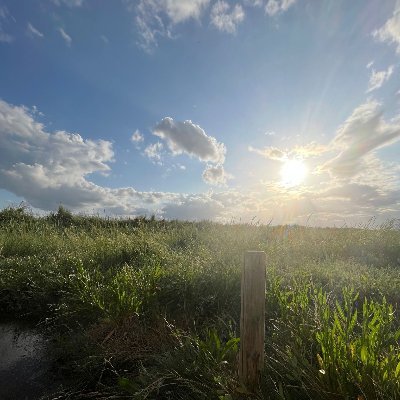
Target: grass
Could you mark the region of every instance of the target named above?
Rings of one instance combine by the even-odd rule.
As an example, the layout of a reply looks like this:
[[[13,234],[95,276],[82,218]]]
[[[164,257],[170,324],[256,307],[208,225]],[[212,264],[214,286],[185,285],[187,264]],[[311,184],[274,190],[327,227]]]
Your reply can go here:
[[[127,220],[109,220],[96,217],[74,215],[62,208],[50,216],[35,217],[21,207],[0,211],[0,314],[13,318],[31,319],[39,323],[55,341],[57,364],[74,384],[63,388],[52,398],[215,399],[352,399],[357,400],[400,399],[400,325],[398,315],[400,300],[400,231],[394,223],[372,228],[310,228],[299,226],[259,226],[248,224],[225,225],[208,222],[195,223],[138,218]],[[266,251],[267,257],[266,326],[266,363],[258,392],[250,393],[238,383],[236,370],[239,341],[240,281],[243,252],[250,249]]]

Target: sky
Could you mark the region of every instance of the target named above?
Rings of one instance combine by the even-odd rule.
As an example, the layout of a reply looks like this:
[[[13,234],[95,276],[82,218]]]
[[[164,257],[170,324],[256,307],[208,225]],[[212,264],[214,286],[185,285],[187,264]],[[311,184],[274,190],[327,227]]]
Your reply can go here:
[[[38,212],[55,211],[61,205],[76,213],[118,216],[155,215],[159,218],[331,226],[366,224],[372,218],[378,223],[400,218],[400,2],[392,0],[70,0],[0,0],[0,209],[25,203]]]

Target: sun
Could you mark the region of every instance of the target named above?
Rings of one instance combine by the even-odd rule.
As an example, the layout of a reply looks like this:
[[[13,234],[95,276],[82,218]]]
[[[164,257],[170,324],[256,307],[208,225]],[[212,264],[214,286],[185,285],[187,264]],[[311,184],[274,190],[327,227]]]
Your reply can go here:
[[[282,186],[290,188],[290,187],[294,187],[299,185],[305,180],[308,171],[307,167],[303,161],[298,159],[286,159],[280,171],[281,178],[281,182]]]

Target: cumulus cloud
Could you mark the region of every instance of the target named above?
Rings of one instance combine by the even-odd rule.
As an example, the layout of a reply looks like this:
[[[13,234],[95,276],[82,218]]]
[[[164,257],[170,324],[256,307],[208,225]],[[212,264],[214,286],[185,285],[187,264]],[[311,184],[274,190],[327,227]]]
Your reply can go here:
[[[213,166],[211,165],[207,165],[207,166],[203,172],[202,176],[204,181],[208,184],[216,186],[225,186],[228,180],[232,178],[232,176],[226,172],[223,166],[223,165],[218,164],[220,165]]]
[[[351,177],[360,172],[362,168],[365,168],[365,157],[376,149],[389,145],[400,138],[400,122],[395,122],[389,123],[383,119],[381,103],[371,100],[355,109],[352,114],[338,130],[334,139],[331,145],[335,148],[340,149],[340,153],[334,158],[325,163],[322,167],[322,170],[326,170],[335,176],[346,178]]]
[[[59,28],[58,30],[61,36],[64,40],[68,47],[69,46],[70,46],[72,42],[72,38],[67,34],[63,28]]]
[[[296,0],[268,0],[268,1],[265,8],[265,12],[270,16],[274,16],[280,13],[282,13],[288,10],[291,6],[295,4]]]
[[[177,202],[166,205],[163,209],[163,214],[166,218],[171,219],[198,220],[215,220],[225,208],[223,203],[213,198],[212,192],[208,194],[192,195],[187,195]]]
[[[73,180],[77,177],[89,174],[98,171],[106,172],[110,169],[107,163],[113,161],[113,152],[111,143],[103,140],[84,140],[80,135],[68,133],[64,131],[58,131],[52,134],[46,133],[42,125],[34,120],[25,108],[10,106],[2,100],[0,104],[1,148],[1,156],[0,165],[3,169],[18,163],[32,166],[36,164],[41,165],[46,165],[55,180],[64,175],[69,179]]]
[[[144,137],[143,136],[137,128],[133,134],[132,133],[131,140],[134,144],[135,143],[143,142],[144,141]]]
[[[237,25],[243,21],[245,16],[244,10],[241,5],[237,4],[232,7],[224,0],[218,0],[212,7],[210,16],[211,20],[211,24],[215,26],[218,30],[223,31],[229,33],[236,33]]]
[[[375,71],[373,68],[372,70],[369,82],[369,84],[367,92],[368,93],[381,87],[385,82],[389,80],[392,74],[394,69],[394,65],[390,65],[387,70],[379,71]]]
[[[29,35],[33,37],[34,36],[42,38],[44,37],[44,34],[42,33],[37,29],[30,23],[28,23],[27,28]]]
[[[99,209],[105,208],[119,214],[134,214],[139,210],[147,209],[153,211],[162,208],[163,204],[167,204],[181,198],[182,195],[165,192],[140,192],[130,187],[113,189],[99,186],[89,180],[90,175],[96,173],[109,173],[110,168],[109,164],[114,160],[114,154],[111,142],[103,140],[85,140],[80,135],[61,131],[51,133],[47,132],[44,126],[34,118],[37,113],[24,107],[14,106],[0,99],[0,187],[22,197],[34,207],[45,210],[54,210],[61,203],[72,210]]]
[[[191,156],[197,157],[200,160],[206,162],[219,163],[223,163],[225,159],[226,148],[224,144],[217,141],[214,137],[207,135],[203,129],[189,120],[183,121],[185,122],[175,121],[169,117],[164,117],[162,121],[155,126],[152,133],[165,141],[168,147],[174,155],[185,153]]]
[[[211,0],[140,0],[139,2],[131,0],[124,0],[128,10],[135,12],[135,21],[140,37],[140,41],[139,45],[145,50],[150,51],[157,43],[159,37],[167,37],[172,38],[172,32],[175,25],[186,21],[190,19],[199,20],[202,14],[209,4]]]
[[[389,18],[383,26],[373,32],[373,36],[377,39],[383,42],[393,43],[393,44],[397,45],[397,53],[400,53],[400,7],[394,11],[394,12],[391,18]]]
[[[108,141],[84,139],[81,135],[61,131],[49,132],[37,119],[40,114],[36,110],[12,105],[0,100],[0,187],[22,197],[34,207],[46,210],[55,210],[60,203],[74,211],[105,210],[111,213],[123,215],[155,214],[161,217],[195,220],[207,219],[228,222],[233,220],[247,222],[255,217],[266,223],[272,218],[274,223],[304,223],[313,212],[313,224],[329,225],[342,221],[366,220],[373,215],[380,214],[383,220],[388,216],[400,215],[400,195],[397,177],[400,169],[398,163],[391,168],[375,159],[374,169],[367,174],[371,176],[370,182],[353,179],[340,180],[332,178],[332,183],[317,185],[294,196],[263,185],[242,191],[235,189],[196,194],[188,194],[164,192],[142,192],[131,187],[113,188],[102,187],[92,182],[93,174],[107,174],[114,159],[112,143]],[[339,157],[351,147],[359,147],[365,150],[363,158],[371,158],[375,149],[393,142],[398,136],[395,122],[388,123],[383,120],[377,104],[368,103],[356,109],[338,130],[332,147],[340,151]],[[206,170],[215,182],[226,174],[221,165],[208,166]],[[307,146],[314,151],[318,146]]]

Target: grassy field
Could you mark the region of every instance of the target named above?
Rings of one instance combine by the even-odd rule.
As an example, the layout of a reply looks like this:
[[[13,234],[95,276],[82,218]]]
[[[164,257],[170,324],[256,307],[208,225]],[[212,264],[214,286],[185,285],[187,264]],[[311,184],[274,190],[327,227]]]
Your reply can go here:
[[[0,211],[0,314],[9,318],[36,321],[54,340],[58,366],[73,384],[53,397],[59,399],[231,399],[352,399],[357,400],[400,399],[400,229],[392,224],[375,229],[347,228],[324,228],[255,226],[250,224],[221,225],[209,222],[190,223],[139,218],[131,220],[107,220],[96,217],[74,216],[61,207],[57,213],[37,219],[21,208]],[[264,250],[267,255],[267,270],[265,367],[258,392],[250,394],[238,382],[236,370],[239,341],[240,281],[243,253],[247,250]]]

